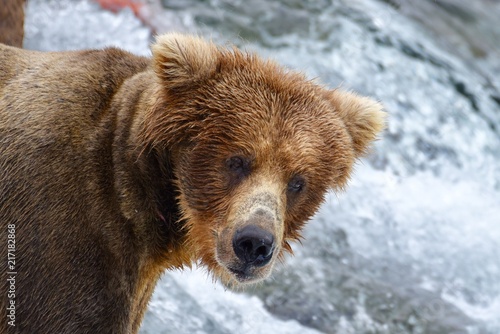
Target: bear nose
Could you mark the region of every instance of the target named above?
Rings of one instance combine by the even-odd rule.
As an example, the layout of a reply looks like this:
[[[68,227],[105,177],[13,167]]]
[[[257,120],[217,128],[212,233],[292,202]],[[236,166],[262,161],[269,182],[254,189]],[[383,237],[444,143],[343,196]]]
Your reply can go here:
[[[255,225],[248,225],[239,230],[237,230],[233,238],[233,249],[238,258],[248,265],[248,264],[259,267],[266,265],[271,260],[274,247],[274,236],[269,232]]]

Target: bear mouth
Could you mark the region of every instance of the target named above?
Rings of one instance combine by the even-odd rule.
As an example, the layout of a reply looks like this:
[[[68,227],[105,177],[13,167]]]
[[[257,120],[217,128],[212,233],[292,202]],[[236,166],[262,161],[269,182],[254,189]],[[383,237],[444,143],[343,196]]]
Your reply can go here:
[[[228,269],[233,275],[239,283],[247,283],[258,280],[260,279],[254,275],[253,272],[252,268],[250,266],[246,266],[242,269],[240,269],[229,267],[228,268]]]
[[[226,267],[227,269],[239,283],[250,283],[259,281],[267,277],[272,267],[272,263],[269,263],[272,258],[272,253],[267,257],[262,259],[260,258],[257,260],[249,263],[247,262],[235,265],[233,264]]]

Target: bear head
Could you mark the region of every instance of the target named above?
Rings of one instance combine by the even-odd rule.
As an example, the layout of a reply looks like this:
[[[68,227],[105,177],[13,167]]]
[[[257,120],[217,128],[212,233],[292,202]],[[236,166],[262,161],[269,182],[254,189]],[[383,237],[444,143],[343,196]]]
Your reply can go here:
[[[344,188],[357,158],[361,156],[383,128],[384,112],[377,102],[353,93],[327,89],[307,79],[301,74],[286,70],[273,62],[234,48],[222,48],[200,38],[178,34],[168,34],[159,37],[152,48],[154,69],[157,79],[154,107],[147,111],[142,132],[143,140],[155,150],[168,150],[172,156],[172,166],[178,193],[177,199],[187,237],[187,245],[194,259],[198,260],[226,284],[233,285],[261,280],[269,275],[274,264],[283,257],[284,251],[291,251],[290,242],[299,238],[303,225],[315,213],[329,189],[340,190]]]

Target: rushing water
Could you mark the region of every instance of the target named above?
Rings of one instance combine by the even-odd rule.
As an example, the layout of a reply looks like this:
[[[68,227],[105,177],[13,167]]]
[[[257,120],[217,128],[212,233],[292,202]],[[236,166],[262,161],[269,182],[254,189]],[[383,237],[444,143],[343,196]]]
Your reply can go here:
[[[320,211],[306,229],[303,245],[294,245],[295,254],[268,281],[246,292],[232,292],[211,281],[203,271],[167,273],[159,284],[144,322],[142,333],[381,333],[500,333],[500,97],[499,28],[495,18],[500,17],[500,3],[493,0],[482,0],[468,6],[466,1],[355,0],[349,1],[313,0],[248,1],[238,0],[163,0],[163,9],[143,13],[158,31],[173,29],[198,33],[222,42],[231,41],[300,70],[333,87],[340,85],[373,96],[382,101],[390,115],[388,129],[371,156],[359,164],[349,189],[344,193],[330,195]],[[28,6],[26,48],[50,50],[96,47],[113,44],[147,55],[150,32],[127,10],[115,15],[86,0],[64,1],[30,0]]]

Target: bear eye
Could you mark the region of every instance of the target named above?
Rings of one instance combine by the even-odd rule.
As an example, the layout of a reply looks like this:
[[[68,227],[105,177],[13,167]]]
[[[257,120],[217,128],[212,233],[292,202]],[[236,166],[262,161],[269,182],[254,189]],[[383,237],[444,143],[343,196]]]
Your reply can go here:
[[[239,156],[233,156],[226,160],[226,165],[229,171],[230,171],[239,179],[249,175],[251,170],[251,162],[247,159],[243,157]]]
[[[288,191],[294,193],[298,193],[302,192],[305,187],[305,179],[301,176],[297,175],[293,177],[292,178],[288,184]]]

